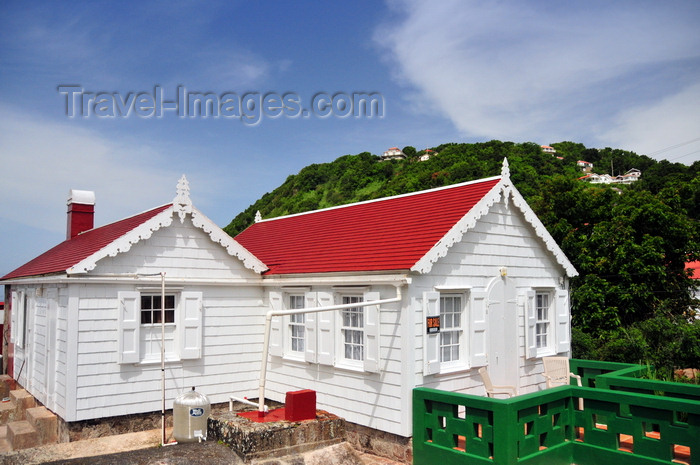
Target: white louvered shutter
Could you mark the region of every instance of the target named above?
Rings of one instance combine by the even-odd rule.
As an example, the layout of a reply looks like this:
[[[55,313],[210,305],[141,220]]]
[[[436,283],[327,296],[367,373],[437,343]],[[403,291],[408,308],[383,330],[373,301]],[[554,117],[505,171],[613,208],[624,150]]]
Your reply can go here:
[[[304,343],[305,347],[305,361],[311,363],[318,363],[318,325],[317,323],[319,313],[305,313],[305,339]],[[316,292],[305,292],[305,307],[310,308],[318,307]]]
[[[429,375],[439,373],[440,369],[440,333],[428,333],[427,320],[430,317],[440,317],[440,296],[439,292],[428,291],[423,293],[423,306],[424,322],[423,326],[424,344],[424,370],[423,368],[424,375]]]
[[[136,291],[124,291],[118,293],[119,316],[118,327],[118,360],[119,364],[136,363],[140,362],[140,293]]]
[[[363,306],[364,326],[364,333],[365,339],[363,367],[366,372],[379,372],[380,352],[380,316],[379,305]],[[365,292],[363,296],[365,302],[380,300],[380,296],[379,292]]]
[[[181,299],[180,311],[181,316],[178,325],[178,329],[180,336],[180,359],[196,359],[201,358],[202,350],[202,292],[181,292]]]
[[[318,324],[318,343],[317,352],[318,356],[317,361],[322,364],[333,365],[335,361],[335,344],[336,340],[335,327],[335,319],[337,310],[316,313]],[[317,293],[318,306],[324,307],[333,305],[333,293],[323,291]]]
[[[269,353],[273,356],[283,356],[284,339],[282,326],[283,318],[282,316],[272,316],[271,321],[269,345]],[[283,309],[283,293],[279,291],[269,291],[269,310],[278,311]]]
[[[525,341],[525,345],[526,359],[537,358],[536,326],[537,319],[536,310],[536,301],[535,297],[536,293],[534,290],[528,290],[524,297],[525,299],[524,305],[525,329],[526,336]]]
[[[556,353],[565,353],[569,352],[571,347],[570,330],[570,319],[569,298],[569,294],[567,290],[557,290],[556,294],[555,311],[555,328]]]
[[[471,291],[470,296],[471,330],[470,346],[470,359],[471,367],[487,366],[487,334],[488,322],[487,318],[486,293],[482,291]]]

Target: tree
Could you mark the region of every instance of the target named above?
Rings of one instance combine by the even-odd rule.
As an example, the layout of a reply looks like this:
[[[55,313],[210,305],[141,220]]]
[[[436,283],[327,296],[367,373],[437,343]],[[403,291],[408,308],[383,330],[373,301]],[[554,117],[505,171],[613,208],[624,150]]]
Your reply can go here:
[[[414,146],[407,146],[403,148],[402,151],[408,158],[413,158],[416,156],[417,152]]]

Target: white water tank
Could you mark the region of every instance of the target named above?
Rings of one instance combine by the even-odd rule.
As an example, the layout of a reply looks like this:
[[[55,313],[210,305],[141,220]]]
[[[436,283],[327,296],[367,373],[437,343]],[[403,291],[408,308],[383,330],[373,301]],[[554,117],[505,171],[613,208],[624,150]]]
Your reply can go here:
[[[211,409],[209,400],[206,396],[195,391],[193,386],[191,391],[187,391],[176,398],[173,404],[173,437],[178,442],[197,442],[201,439],[206,440],[207,436],[207,422]]]

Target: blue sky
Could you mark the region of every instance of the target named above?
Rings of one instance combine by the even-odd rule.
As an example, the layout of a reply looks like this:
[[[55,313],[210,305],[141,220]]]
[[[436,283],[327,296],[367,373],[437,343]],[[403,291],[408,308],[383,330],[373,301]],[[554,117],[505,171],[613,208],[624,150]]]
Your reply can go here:
[[[344,2],[53,2],[4,1],[0,17],[0,153],[3,193],[0,227],[0,276],[65,239],[65,202],[70,188],[96,191],[96,226],[172,201],[179,176],[188,175],[193,203],[219,225],[225,225],[239,212],[305,166],[365,151],[380,154],[391,146],[425,148],[448,142],[474,142],[495,139],[545,144],[569,139],[593,147],[614,147],[690,165],[700,157],[700,4],[696,1],[603,1],[571,2],[507,0],[498,2],[393,0]],[[383,98],[383,117],[295,116],[262,117],[256,125],[224,116],[179,118],[174,111],[158,116],[66,116],[66,97],[57,87],[67,85],[124,99],[139,93],[152,94],[158,85],[167,99],[174,99],[179,85],[191,92],[296,95],[305,109],[316,93],[379,93]]]

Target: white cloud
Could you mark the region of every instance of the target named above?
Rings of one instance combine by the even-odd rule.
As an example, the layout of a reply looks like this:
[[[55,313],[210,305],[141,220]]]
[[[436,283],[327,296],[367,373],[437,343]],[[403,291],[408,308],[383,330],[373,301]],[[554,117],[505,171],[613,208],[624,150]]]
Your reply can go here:
[[[11,106],[0,104],[0,157],[3,169],[3,190],[9,202],[7,207],[0,210],[0,217],[32,227],[53,231],[65,231],[65,203],[70,188],[96,191],[96,224],[104,224],[171,201],[175,194],[175,185],[181,173],[175,172],[166,161],[164,155],[146,144],[124,139],[112,140],[97,133],[68,123],[47,121]]]
[[[399,80],[419,91],[420,96],[437,111],[448,116],[456,127],[466,135],[478,137],[549,142],[566,139],[587,142],[604,142],[598,135],[618,112],[643,103],[655,106],[661,97],[671,102],[682,82],[664,79],[664,69],[682,63],[697,77],[700,42],[692,2],[663,3],[593,2],[568,4],[528,1],[478,2],[452,1],[439,3],[408,0],[392,4],[398,12],[399,19],[381,26],[375,33],[375,41],[385,48]]]
[[[659,153],[657,157],[688,164],[700,158],[700,83],[688,87],[654,104],[643,107],[634,107],[626,109],[618,115],[612,129],[603,135],[602,139],[610,141],[612,147],[620,147],[640,153],[651,154]],[[672,147],[682,143],[680,147]]]

